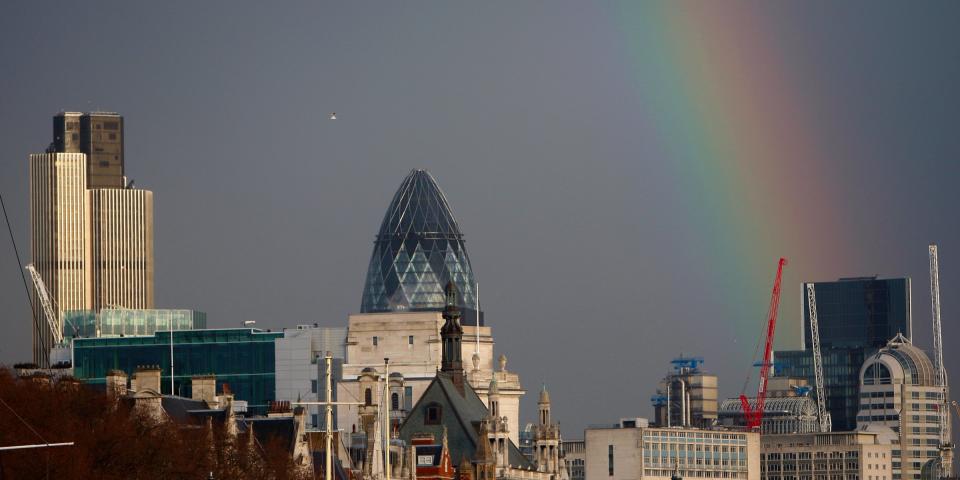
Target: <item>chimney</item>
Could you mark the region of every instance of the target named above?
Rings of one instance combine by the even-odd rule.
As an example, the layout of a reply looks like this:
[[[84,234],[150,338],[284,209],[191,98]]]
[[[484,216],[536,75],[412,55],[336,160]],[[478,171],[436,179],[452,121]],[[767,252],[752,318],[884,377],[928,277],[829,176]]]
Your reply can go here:
[[[192,377],[192,399],[195,400],[203,401],[207,404],[208,408],[212,407],[215,402],[216,392],[216,379],[215,375],[197,375]]]
[[[125,396],[127,392],[127,375],[124,371],[115,369],[107,371],[106,380],[106,388],[107,394],[113,398],[120,398]]]
[[[138,366],[138,367],[134,374],[138,391],[148,390],[152,390],[157,393],[161,393],[161,368],[157,365],[148,365],[146,366]]]

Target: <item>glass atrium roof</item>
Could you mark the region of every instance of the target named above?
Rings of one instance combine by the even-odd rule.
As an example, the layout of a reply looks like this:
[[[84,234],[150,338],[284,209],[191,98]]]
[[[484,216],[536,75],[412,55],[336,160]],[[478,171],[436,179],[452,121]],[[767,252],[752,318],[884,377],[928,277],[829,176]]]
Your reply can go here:
[[[466,311],[464,317],[469,318],[476,310],[475,279],[459,226],[455,219],[445,196],[430,173],[420,169],[411,171],[401,184],[388,207],[375,240],[364,289],[361,308],[361,313],[408,311],[442,311],[445,303],[444,286],[453,280],[459,292],[460,307]]]

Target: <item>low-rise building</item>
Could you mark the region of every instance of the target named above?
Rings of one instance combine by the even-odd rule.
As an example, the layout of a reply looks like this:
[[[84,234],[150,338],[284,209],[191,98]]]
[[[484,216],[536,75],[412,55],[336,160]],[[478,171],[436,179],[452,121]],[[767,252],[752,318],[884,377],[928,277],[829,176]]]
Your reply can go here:
[[[684,478],[760,480],[760,445],[758,433],[733,430],[647,427],[647,423],[635,419],[628,422],[622,421],[616,425],[588,427],[585,431],[585,477],[591,480],[608,479],[612,480],[648,478],[665,480],[671,478],[675,473]]]
[[[875,433],[857,432],[822,433],[771,435],[762,435],[761,440],[761,476],[763,480],[892,480],[893,476],[891,445],[883,443]]]
[[[72,340],[72,361],[75,377],[88,383],[97,384],[106,383],[107,372],[120,369],[131,376],[140,365],[157,365],[160,369],[160,393],[188,397],[192,395],[192,376],[197,375],[216,374],[216,389],[231,391],[236,399],[246,401],[251,413],[265,413],[270,402],[275,400],[275,340],[282,337],[282,333],[246,328],[157,332],[153,335],[104,338],[78,338]],[[171,353],[174,361],[171,367]],[[171,374],[173,378],[171,392]]]

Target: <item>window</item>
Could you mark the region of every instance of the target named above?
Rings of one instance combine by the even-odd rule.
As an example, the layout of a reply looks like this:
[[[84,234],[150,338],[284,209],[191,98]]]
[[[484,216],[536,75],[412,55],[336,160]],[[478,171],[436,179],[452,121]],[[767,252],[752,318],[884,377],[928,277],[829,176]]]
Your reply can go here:
[[[864,373],[863,378],[863,385],[872,385],[877,384],[879,385],[891,383],[891,375],[886,366],[879,362],[870,365]]]
[[[311,380],[311,392],[313,393],[317,393],[318,391],[318,384],[317,380]]]
[[[398,410],[400,409],[399,402],[399,397],[398,393],[395,392],[391,394],[391,409],[394,410]]]
[[[378,336],[373,336],[372,339],[372,345],[374,346],[378,346]]]
[[[411,335],[409,336],[408,337],[408,345],[413,346],[414,344],[414,337],[415,336]]]
[[[435,403],[431,403],[425,407],[424,420],[424,424],[439,424],[442,419],[442,411],[440,405]]]
[[[372,391],[369,387],[365,390],[364,397],[364,401],[366,406],[368,406],[372,405]]]
[[[412,408],[413,389],[412,386],[404,386],[404,410],[410,411]]]
[[[614,473],[614,445],[608,445],[608,475],[613,477]]]

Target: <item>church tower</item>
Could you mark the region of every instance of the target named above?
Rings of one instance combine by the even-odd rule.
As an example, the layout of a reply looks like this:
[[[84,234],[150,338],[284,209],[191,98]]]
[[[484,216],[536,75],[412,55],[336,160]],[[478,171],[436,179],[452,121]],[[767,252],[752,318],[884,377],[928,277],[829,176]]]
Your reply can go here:
[[[550,409],[551,409],[549,395],[544,384],[540,393],[538,403],[539,417],[541,426],[547,426],[551,424]]]
[[[539,471],[550,473],[553,480],[565,480],[567,476],[566,468],[564,468],[561,456],[561,442],[559,425],[551,423],[551,404],[549,394],[545,386],[541,390],[538,402],[539,418],[539,424],[534,427],[535,462]]]
[[[442,342],[442,355],[441,372],[448,374],[462,396],[464,393],[464,384],[465,380],[462,359],[462,345],[463,329],[460,322],[461,312],[457,302],[457,289],[453,282],[449,282],[445,289],[446,305],[442,315],[445,321],[440,331]]]

